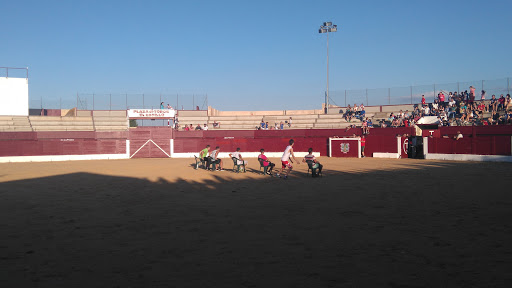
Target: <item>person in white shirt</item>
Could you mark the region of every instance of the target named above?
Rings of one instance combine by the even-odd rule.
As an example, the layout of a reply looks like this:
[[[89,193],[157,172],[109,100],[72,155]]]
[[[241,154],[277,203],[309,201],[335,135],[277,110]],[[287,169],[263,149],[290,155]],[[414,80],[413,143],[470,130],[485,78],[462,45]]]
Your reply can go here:
[[[231,158],[234,157],[237,159],[237,164],[240,165],[247,165],[248,163],[247,161],[243,159],[241,154],[240,153],[240,148],[238,148],[237,147],[236,152],[230,153],[229,155]]]
[[[202,130],[207,131],[208,129],[207,123],[206,125],[205,123]]]
[[[281,168],[279,173],[276,174],[277,177],[280,177],[280,175],[284,175],[283,178],[286,179],[291,172],[293,168],[292,163],[290,156],[298,163],[296,164],[300,164],[300,163],[295,157],[293,153],[293,149],[294,141],[295,140],[291,139],[289,141],[289,146],[287,146],[285,150],[281,159],[282,164],[282,168]],[[286,169],[285,173],[282,172]]]

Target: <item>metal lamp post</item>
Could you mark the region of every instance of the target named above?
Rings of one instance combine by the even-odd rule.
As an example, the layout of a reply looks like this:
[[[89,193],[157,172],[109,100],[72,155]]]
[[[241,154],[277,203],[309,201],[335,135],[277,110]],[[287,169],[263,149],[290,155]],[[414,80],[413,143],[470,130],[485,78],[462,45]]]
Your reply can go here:
[[[327,35],[327,78],[326,99],[326,114],[328,114],[329,110],[329,36],[328,36],[330,32],[337,32],[337,25],[333,25],[332,22],[324,22],[322,26],[320,26],[319,31],[319,33],[326,33]]]

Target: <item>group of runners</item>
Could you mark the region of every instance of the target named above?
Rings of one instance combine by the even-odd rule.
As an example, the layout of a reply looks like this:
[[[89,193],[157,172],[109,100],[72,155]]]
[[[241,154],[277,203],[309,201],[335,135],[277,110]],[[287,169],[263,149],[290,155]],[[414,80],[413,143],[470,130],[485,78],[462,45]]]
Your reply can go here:
[[[285,149],[281,158],[281,169],[274,175],[272,171],[275,166],[264,154],[265,150],[261,148],[258,158],[264,167],[267,167],[267,174],[281,178],[287,179],[293,169],[293,160],[298,164],[301,164],[296,158],[294,154],[293,148],[295,141],[290,138],[289,144]],[[216,146],[215,150],[210,153],[210,145],[208,145],[199,152],[199,156],[205,161],[206,167],[210,167],[211,164],[218,164],[217,171],[224,171],[222,159],[219,158],[220,146]],[[321,172],[323,167],[313,154],[313,149],[309,147],[308,154],[302,159],[302,163],[311,163],[312,173],[312,177],[317,177]],[[247,165],[247,161],[243,159],[242,155],[240,153],[240,148],[237,148],[235,152],[229,154],[230,157],[236,158],[237,164],[240,165]]]

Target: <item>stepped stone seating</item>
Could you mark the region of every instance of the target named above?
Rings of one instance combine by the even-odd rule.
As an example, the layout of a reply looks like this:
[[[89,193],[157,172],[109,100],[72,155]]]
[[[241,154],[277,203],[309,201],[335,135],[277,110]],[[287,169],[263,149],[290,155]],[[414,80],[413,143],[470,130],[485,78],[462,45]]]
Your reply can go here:
[[[0,132],[13,132],[32,131],[29,120],[27,116],[0,116]]]
[[[94,131],[94,127],[92,117],[71,117],[49,116],[30,116],[29,118],[33,131]]]
[[[123,131],[128,130],[129,122],[127,118],[126,111],[93,111],[93,117],[94,127],[96,131]]]

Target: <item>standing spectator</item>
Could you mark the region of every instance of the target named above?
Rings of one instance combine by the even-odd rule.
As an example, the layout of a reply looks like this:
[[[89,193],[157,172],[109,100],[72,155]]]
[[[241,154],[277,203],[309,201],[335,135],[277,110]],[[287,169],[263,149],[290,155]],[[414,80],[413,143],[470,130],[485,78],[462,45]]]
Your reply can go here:
[[[475,97],[476,96],[475,93],[475,89],[476,91],[475,87],[471,86],[470,87],[469,86],[470,90],[469,96],[471,97],[471,96]],[[473,99],[474,101],[474,98]]]
[[[485,100],[486,92],[487,91],[481,90],[481,99],[480,100],[484,101]]]
[[[423,107],[424,106],[426,105],[426,100],[424,95],[422,95],[421,103]]]
[[[445,96],[443,92],[441,91],[438,96],[439,100],[439,106],[443,108],[445,107]]]
[[[321,173],[323,166],[316,158],[313,154],[313,148],[309,148],[308,150],[308,154],[306,155],[305,156],[302,161],[303,163],[309,161],[313,162],[312,163],[311,167],[312,169],[312,177],[316,177]],[[318,173],[316,173],[316,171],[318,168]]]
[[[281,120],[280,124],[279,128],[280,126],[280,130],[283,130],[284,128],[284,124]]]
[[[288,124],[289,128],[291,128],[292,124],[292,117],[289,117]]]
[[[361,138],[361,157],[364,158],[365,158],[365,149],[366,139],[365,135],[362,135]]]
[[[293,150],[294,140],[290,138],[289,143],[289,144],[286,148],[281,159],[282,164],[282,168],[281,168],[279,173],[275,175],[280,178],[280,175],[284,175],[283,179],[287,179],[288,176],[291,172],[293,168],[292,163],[290,156],[298,163],[296,164],[301,164],[296,159],[294,155]],[[283,174],[283,172],[286,168],[285,174]]]
[[[164,102],[161,102],[160,105],[160,109],[164,109]]]

